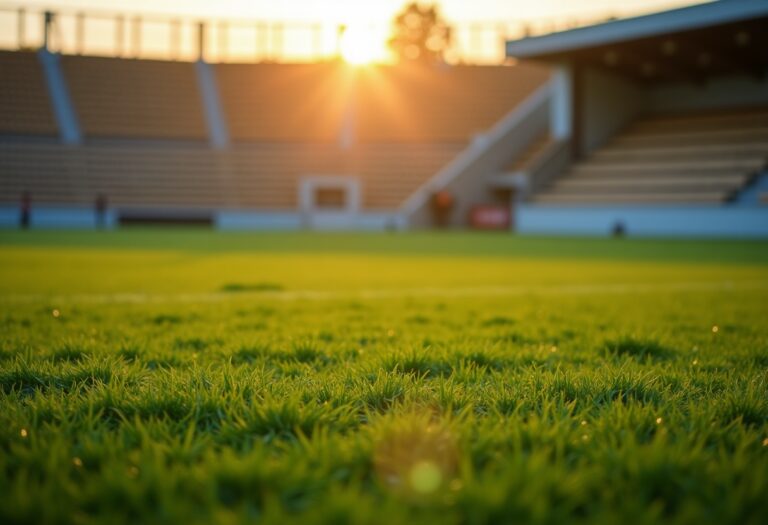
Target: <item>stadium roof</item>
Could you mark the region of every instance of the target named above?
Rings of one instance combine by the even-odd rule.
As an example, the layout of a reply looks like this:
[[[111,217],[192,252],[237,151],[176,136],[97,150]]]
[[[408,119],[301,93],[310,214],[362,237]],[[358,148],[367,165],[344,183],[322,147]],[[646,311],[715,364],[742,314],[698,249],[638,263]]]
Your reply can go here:
[[[768,68],[768,0],[722,0],[633,18],[611,21],[596,25],[546,35],[507,42],[505,51],[509,57],[557,62],[568,62],[611,69],[621,74],[647,81],[670,80],[700,80],[710,76],[731,73],[744,73],[755,76],[764,76]]]

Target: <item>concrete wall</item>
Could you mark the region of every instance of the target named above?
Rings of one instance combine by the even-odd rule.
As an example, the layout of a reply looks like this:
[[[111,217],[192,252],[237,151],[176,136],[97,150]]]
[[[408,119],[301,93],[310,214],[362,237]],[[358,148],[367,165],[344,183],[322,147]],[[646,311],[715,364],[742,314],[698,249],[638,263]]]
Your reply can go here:
[[[737,195],[734,204],[741,206],[757,206],[764,205],[764,200],[768,194],[768,170],[760,174]]]
[[[753,205],[652,207],[646,206],[606,206],[576,207],[523,204],[516,207],[515,214],[516,231],[521,234],[547,235],[608,236],[618,221],[624,225],[628,236],[768,238],[768,206]],[[303,229],[301,214],[286,212],[262,212],[250,210],[222,210],[215,213],[214,227],[221,230],[265,230],[274,231]],[[96,225],[93,210],[86,208],[41,207],[33,208],[31,227],[49,229],[94,229]],[[395,213],[361,213],[354,222],[342,225],[339,229],[380,231],[397,227],[397,222],[403,220]],[[19,224],[18,207],[3,205],[0,209],[0,228],[17,228]],[[107,216],[107,227],[116,227],[115,214],[110,212]]]
[[[735,76],[711,80],[705,83],[699,84],[686,83],[662,85],[648,90],[647,95],[647,111],[652,112],[671,112],[734,107],[764,106],[768,105],[768,79],[758,80],[752,77],[740,76]]]
[[[97,228],[96,215],[92,207],[67,207],[55,206],[33,205],[30,223],[31,228],[54,229],[93,229]],[[20,212],[18,206],[2,205],[0,209],[0,227],[7,228],[17,228],[20,224]],[[105,215],[105,226],[110,227],[116,225],[116,213],[110,209]]]
[[[621,221],[628,236],[649,237],[701,237],[768,238],[768,206],[758,207],[724,206],[678,206],[672,207],[630,206],[600,206],[580,207],[529,205],[521,205],[516,210],[516,229],[520,234],[553,235],[603,236],[610,235],[615,224]]]
[[[362,212],[348,216],[331,217],[326,221],[309,221],[301,212],[276,212],[248,210],[222,210],[215,213],[215,228],[223,230],[246,230],[285,231],[306,229],[329,230],[380,231],[397,229],[400,225],[402,220],[396,212]]]
[[[607,72],[586,67],[581,74],[580,98],[581,106],[580,119],[581,145],[580,150],[581,154],[586,155],[603,145],[646,109],[646,92],[631,81]]]
[[[213,211],[214,227],[221,230],[249,230],[282,231],[298,230],[307,228],[305,217],[299,212],[247,210],[230,209]],[[34,206],[31,215],[31,227],[37,229],[97,229],[96,217],[93,209],[86,207],[63,207],[40,204]],[[402,219],[396,211],[377,211],[375,212],[361,212],[336,223],[329,223],[326,227],[317,229],[372,231],[392,230],[402,226]],[[0,207],[0,228],[18,228],[20,224],[20,214],[18,206],[6,205]],[[117,226],[117,210],[109,210],[105,217],[105,226],[110,229]]]

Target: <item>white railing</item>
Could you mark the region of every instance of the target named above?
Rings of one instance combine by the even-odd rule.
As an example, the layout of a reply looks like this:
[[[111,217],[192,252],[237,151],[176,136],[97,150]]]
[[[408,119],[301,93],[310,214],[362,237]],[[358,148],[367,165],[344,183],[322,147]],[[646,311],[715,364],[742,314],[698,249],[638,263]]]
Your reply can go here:
[[[549,81],[535,91],[484,134],[477,136],[473,142],[456,157],[417,189],[402,205],[399,210],[399,215],[408,226],[419,228],[429,223],[428,213],[431,199],[435,192],[449,188],[456,198],[457,204],[456,216],[461,224],[473,197],[486,192],[488,179],[499,171],[505,163],[514,158],[528,147],[532,141],[546,132],[549,124],[549,109],[552,87]]]
[[[339,55],[343,27],[330,24],[250,20],[202,19],[181,16],[141,15],[93,10],[79,11],[61,9],[51,12],[24,7],[0,6],[0,49],[38,49],[46,44],[52,51],[75,54],[178,60],[196,60],[202,54],[211,62],[302,62],[333,59]],[[445,58],[451,63],[498,64],[505,61],[504,43],[508,40],[581,26],[598,21],[566,17],[555,19],[501,22],[452,23],[452,42]],[[368,27],[373,34],[389,35],[391,23],[385,22]],[[46,25],[46,12],[51,19]]]

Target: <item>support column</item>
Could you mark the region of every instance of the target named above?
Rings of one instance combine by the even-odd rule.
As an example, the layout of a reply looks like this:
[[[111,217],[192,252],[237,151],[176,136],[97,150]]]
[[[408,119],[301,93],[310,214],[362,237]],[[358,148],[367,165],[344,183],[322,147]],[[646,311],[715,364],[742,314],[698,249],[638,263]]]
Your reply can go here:
[[[63,143],[69,145],[79,145],[82,141],[82,136],[75,109],[70,96],[60,63],[60,57],[44,48],[38,51],[38,57],[43,69],[46,85],[54,115],[59,131],[60,138]]]
[[[198,24],[197,37],[197,58],[199,62],[205,62],[205,30],[206,28],[205,23],[201,22]]]
[[[17,14],[17,42],[19,50],[24,50],[26,46],[26,12],[24,8],[19,8]]]
[[[556,67],[552,77],[551,83],[552,87],[550,113],[550,129],[553,139],[558,140],[569,140],[572,138],[573,124],[573,87],[572,68],[568,65],[563,64]]]
[[[47,51],[49,51],[51,46],[51,31],[53,26],[54,18],[54,13],[50,11],[46,11],[44,14],[43,42],[42,48]]]
[[[222,106],[214,70],[212,66],[203,60],[198,60],[195,65],[198,83],[202,99],[203,108],[207,126],[209,141],[212,148],[219,149],[226,149],[229,145],[230,141],[227,128],[226,120]]]
[[[582,158],[584,153],[583,134],[583,114],[585,110],[585,103],[583,94],[584,78],[584,67],[579,64],[574,64],[571,69],[571,135],[570,139],[571,147],[571,155],[573,160],[578,160]]]

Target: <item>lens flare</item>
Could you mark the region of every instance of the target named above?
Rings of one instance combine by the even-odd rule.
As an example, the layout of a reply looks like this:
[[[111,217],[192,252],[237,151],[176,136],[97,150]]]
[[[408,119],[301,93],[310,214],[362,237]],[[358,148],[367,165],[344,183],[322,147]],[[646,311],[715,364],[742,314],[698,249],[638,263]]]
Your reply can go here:
[[[376,470],[379,477],[389,489],[409,497],[420,499],[443,493],[447,487],[456,486],[458,465],[458,450],[456,441],[447,426],[418,416],[414,416],[382,430],[375,452],[374,461]]]

